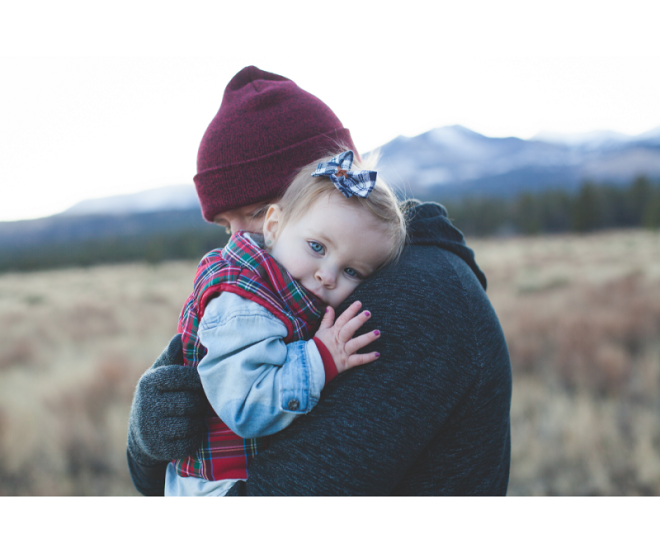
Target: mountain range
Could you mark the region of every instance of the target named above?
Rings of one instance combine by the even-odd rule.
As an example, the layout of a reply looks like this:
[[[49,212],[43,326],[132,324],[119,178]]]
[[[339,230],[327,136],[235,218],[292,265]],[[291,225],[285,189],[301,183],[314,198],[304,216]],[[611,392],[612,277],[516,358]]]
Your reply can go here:
[[[102,214],[113,215],[132,213],[141,213],[177,210],[199,209],[199,202],[193,185],[174,185],[130,194],[120,195],[104,198],[85,200],[76,204],[62,213],[60,215],[69,216]]]
[[[455,125],[435,129],[413,137],[400,136],[379,148],[378,172],[403,196],[451,202],[469,196],[513,197],[523,191],[536,192],[553,187],[574,190],[585,180],[590,179],[598,183],[627,184],[641,173],[654,180],[660,178],[660,127],[634,137],[606,130],[567,136],[556,133],[540,133],[531,139],[488,137],[461,126]],[[84,201],[57,215],[35,220],[0,222],[0,253],[57,243],[63,245],[92,240],[121,239],[171,234],[183,231],[190,233],[208,233],[211,226],[202,219],[198,200],[193,185],[177,185],[124,195]]]
[[[461,126],[457,125],[435,129],[414,137],[399,137],[381,147],[381,159],[379,169],[383,177],[406,195],[428,199],[455,199],[468,196],[510,197],[524,191],[535,192],[548,188],[576,189],[584,179],[617,184],[627,184],[640,174],[653,178],[660,177],[660,127],[646,133],[633,137],[608,131],[571,135],[541,133],[528,141],[518,138],[490,138]]]
[[[542,132],[528,140],[513,137],[503,138],[488,137],[459,125],[434,129],[414,137],[400,136],[380,147],[380,159],[377,168],[386,181],[405,196],[439,200],[475,196],[509,197],[523,191],[535,192],[549,187],[575,189],[582,181],[590,179],[600,183],[627,184],[640,173],[652,178],[660,178],[660,126],[636,137],[610,131],[596,131],[578,134],[566,134]],[[112,215],[177,210],[200,209],[193,185],[179,185],[143,191],[139,193],[82,201],[59,215],[72,216],[102,214]]]

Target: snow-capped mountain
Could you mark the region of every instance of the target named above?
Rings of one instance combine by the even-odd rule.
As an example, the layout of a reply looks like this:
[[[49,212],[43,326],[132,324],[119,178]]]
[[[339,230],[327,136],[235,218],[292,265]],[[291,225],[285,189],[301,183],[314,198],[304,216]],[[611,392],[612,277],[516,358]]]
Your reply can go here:
[[[460,126],[456,125],[435,129],[415,137],[399,137],[381,147],[381,158],[378,168],[384,178],[406,195],[440,199],[473,194],[499,196],[509,196],[524,191],[532,191],[549,187],[576,188],[584,179],[592,179],[602,182],[627,183],[640,173],[655,178],[660,176],[660,128],[634,137],[608,131],[599,131],[577,135],[562,135],[555,133],[541,133],[530,140],[515,138],[490,138]]]
[[[61,215],[78,215],[111,214],[116,215],[123,214],[153,212],[176,210],[185,210],[199,208],[199,202],[193,185],[173,185],[134,193],[103,198],[85,200],[76,204],[62,213]]]
[[[561,145],[594,150],[602,148],[621,146],[627,143],[660,143],[660,126],[644,133],[634,136],[608,130],[604,130],[579,133],[560,133],[543,131],[538,133],[532,139]]]
[[[494,175],[501,175],[522,167],[550,167],[571,165],[577,163],[577,157],[564,147],[538,141],[528,141],[517,138],[489,138],[459,125],[431,130],[414,138],[400,137],[381,147],[381,160],[380,167],[390,179],[398,177],[407,180],[416,187],[459,183]]]
[[[660,126],[641,134],[634,137],[637,141],[653,144],[660,144]]]
[[[571,134],[546,131],[542,131],[536,134],[532,139],[549,143],[579,148],[592,149],[602,148],[603,146],[620,145],[632,139],[630,135],[607,130],[573,133]]]

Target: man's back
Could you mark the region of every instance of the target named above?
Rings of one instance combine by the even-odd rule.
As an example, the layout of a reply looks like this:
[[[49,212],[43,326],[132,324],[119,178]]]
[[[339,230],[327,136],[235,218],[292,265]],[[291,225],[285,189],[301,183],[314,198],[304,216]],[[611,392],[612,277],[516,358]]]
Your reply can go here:
[[[381,353],[379,362],[348,372],[328,385],[314,410],[274,437],[270,448],[252,461],[248,482],[234,486],[233,494],[264,495],[494,495],[506,493],[510,461],[510,424],[511,372],[508,354],[501,328],[484,290],[485,280],[458,232],[448,221],[444,209],[436,204],[417,205],[410,226],[410,243],[399,264],[363,284],[345,304],[358,299],[374,314],[365,331],[379,327],[383,334],[376,346]]]

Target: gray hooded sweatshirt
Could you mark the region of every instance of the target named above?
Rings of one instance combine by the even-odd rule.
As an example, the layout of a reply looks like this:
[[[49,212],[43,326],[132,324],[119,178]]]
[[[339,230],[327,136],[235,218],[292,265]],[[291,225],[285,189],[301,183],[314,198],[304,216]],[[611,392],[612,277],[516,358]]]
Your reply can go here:
[[[409,203],[408,243],[399,262],[364,282],[338,310],[338,314],[356,299],[373,315],[360,331],[382,330],[381,338],[363,351],[379,350],[380,359],[341,374],[326,386],[316,407],[272,438],[270,447],[251,462],[248,481],[236,483],[228,495],[506,495],[510,463],[510,432],[511,368],[505,340],[498,320],[485,292],[486,281],[461,233],[448,221],[446,209],[437,203]],[[183,431],[180,423],[169,425],[153,406],[176,402],[178,418],[198,433],[189,432],[194,444],[201,432],[200,404],[194,404],[189,391],[184,396],[159,397],[159,388],[142,383],[137,388],[129,426],[128,460],[135,487],[145,495],[162,495],[166,460],[182,456],[182,446],[168,448]],[[170,366],[158,376],[159,368],[151,369],[142,377],[164,380],[168,393],[187,387],[172,384],[181,370]],[[177,364],[175,340],[156,365]],[[148,406],[150,417],[139,416]],[[184,420],[187,404],[191,418]]]

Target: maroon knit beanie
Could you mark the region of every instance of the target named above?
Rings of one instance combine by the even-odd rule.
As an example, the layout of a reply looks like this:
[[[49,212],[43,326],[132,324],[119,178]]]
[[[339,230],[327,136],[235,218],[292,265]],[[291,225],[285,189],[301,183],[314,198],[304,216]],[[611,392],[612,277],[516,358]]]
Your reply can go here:
[[[326,104],[285,77],[263,71],[254,66],[249,66],[237,73],[226,87],[220,109],[205,132],[198,151],[197,174],[194,179],[204,218],[211,222],[220,213],[255,203],[274,200],[282,195],[300,168],[330,153],[337,153],[338,145],[343,145],[357,153],[349,132]]]

